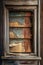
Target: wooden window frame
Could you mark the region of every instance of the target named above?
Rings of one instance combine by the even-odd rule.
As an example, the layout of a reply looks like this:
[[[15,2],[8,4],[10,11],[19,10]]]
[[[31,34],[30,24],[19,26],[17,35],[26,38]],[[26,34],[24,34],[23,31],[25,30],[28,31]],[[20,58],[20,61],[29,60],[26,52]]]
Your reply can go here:
[[[35,51],[34,51],[34,54],[36,54],[37,57],[31,58],[29,57],[29,59],[28,60],[41,60],[41,57],[40,57],[40,29],[39,28],[40,28],[40,21],[39,21],[40,15],[39,14],[40,14],[40,11],[39,10],[41,9],[39,7],[37,8],[38,3],[40,7],[40,1],[39,2],[36,1],[36,2],[34,1],[34,3],[33,4],[25,3],[25,2],[23,2],[19,4],[18,2],[17,2],[14,4],[14,2],[11,2],[9,1],[9,2],[6,1],[6,2],[4,1],[4,16],[3,19],[4,19],[4,57],[1,58],[6,59],[7,57],[11,57],[11,54],[12,56],[14,55],[12,53],[9,53],[9,51],[8,50],[10,49],[5,45],[8,44],[9,47],[9,44],[6,41],[7,40],[7,37],[6,36],[8,33],[6,34],[7,31],[6,31],[7,29],[6,29],[6,21],[8,21],[8,19],[5,19],[9,17],[6,17],[6,15],[8,16],[8,14],[6,14],[8,11],[9,8],[13,8],[19,10],[21,9],[23,10],[24,9],[25,10],[33,9],[35,14],[35,23],[34,23],[35,25],[34,26],[36,27],[34,29],[35,31],[34,33],[35,33],[35,36],[34,36],[34,42],[35,42]],[[36,11],[39,11],[38,15],[36,15],[37,13]],[[36,50],[37,44],[38,44],[38,49]],[[36,36],[38,34],[38,38],[36,39]],[[38,24],[38,28],[36,28]],[[37,40],[39,41],[36,43]],[[38,18],[38,21],[37,21],[37,18]],[[37,53],[39,51],[39,53]],[[14,59],[13,57],[12,59]],[[24,3],[22,4],[22,3]],[[21,6],[21,5],[23,5]],[[6,6],[8,6],[6,7]],[[12,7],[12,6],[14,6]],[[9,24],[7,23],[7,24]],[[37,30],[39,30],[37,31]],[[18,4],[17,3],[18,3]],[[18,6],[17,6],[18,5]],[[20,6],[19,5],[20,5]],[[11,7],[10,6],[11,6]],[[39,9],[39,10],[38,9]],[[7,11],[6,11],[7,10]],[[38,55],[38,56],[37,55]],[[22,60],[23,60],[23,59]]]

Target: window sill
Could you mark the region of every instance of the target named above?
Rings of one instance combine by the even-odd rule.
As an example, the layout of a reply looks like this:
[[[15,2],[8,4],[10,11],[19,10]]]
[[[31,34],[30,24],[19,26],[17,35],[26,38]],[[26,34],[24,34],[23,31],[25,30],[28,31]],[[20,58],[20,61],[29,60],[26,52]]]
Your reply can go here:
[[[41,59],[41,57],[35,56],[2,56],[2,58],[1,56],[2,60],[22,60],[20,61],[24,60],[33,61],[40,61]]]

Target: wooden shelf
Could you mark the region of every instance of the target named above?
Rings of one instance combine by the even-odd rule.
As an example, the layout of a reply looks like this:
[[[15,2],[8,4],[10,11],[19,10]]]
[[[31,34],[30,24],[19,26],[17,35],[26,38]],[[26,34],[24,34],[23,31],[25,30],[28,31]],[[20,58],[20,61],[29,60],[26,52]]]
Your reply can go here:
[[[32,28],[32,26],[26,27],[21,27],[9,26],[11,28]]]
[[[21,16],[17,15],[19,16],[10,16],[11,18],[15,18],[15,17],[19,18],[24,17],[29,17],[29,18],[33,17],[33,15],[29,16]]]
[[[20,40],[21,39],[21,40],[26,39],[31,39],[33,38],[9,38],[13,40],[16,39]]]
[[[26,39],[30,40],[28,39],[33,39],[31,38],[9,38],[11,39],[15,40],[13,39],[17,40],[15,39],[21,40]]]
[[[28,56],[23,55],[25,56],[5,56],[7,57],[4,56],[0,57],[4,60],[7,60],[5,59],[10,60],[21,60],[21,61],[25,60],[26,62],[26,60],[31,61],[40,61],[41,59],[41,57],[36,56],[32,56],[26,55]]]

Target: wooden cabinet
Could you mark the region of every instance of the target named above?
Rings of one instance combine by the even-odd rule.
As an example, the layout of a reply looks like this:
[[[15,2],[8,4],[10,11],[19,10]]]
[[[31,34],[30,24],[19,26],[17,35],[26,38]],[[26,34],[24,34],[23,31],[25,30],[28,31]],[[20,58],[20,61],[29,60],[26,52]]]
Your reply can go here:
[[[23,64],[27,64],[26,65],[30,63],[30,65],[32,65],[33,62],[33,65],[36,64],[34,65],[39,65],[40,64],[39,60],[41,60],[40,53],[40,28],[39,30],[40,26],[40,19],[39,21],[40,17],[40,10],[39,5],[40,7],[40,1],[36,0],[31,0],[27,1],[4,1],[3,3],[4,7],[3,5],[4,13],[3,11],[4,15],[4,18],[3,16],[4,20],[4,56],[2,56],[2,59],[7,59],[12,61],[13,59],[15,61],[16,60],[18,64],[19,61],[19,64],[22,64],[20,61],[20,59],[23,63]],[[33,61],[34,59],[35,63]],[[4,63],[5,65],[5,60]]]

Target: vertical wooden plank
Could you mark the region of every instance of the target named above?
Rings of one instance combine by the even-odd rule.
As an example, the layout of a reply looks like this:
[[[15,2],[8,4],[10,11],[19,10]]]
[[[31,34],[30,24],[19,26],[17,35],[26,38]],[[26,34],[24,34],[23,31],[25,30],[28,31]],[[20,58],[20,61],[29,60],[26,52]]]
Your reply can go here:
[[[2,46],[3,40],[3,33],[1,32],[3,32],[2,28],[3,24],[3,20],[2,17],[3,19],[2,15],[3,17],[2,9],[3,11],[3,7],[2,4],[3,6],[2,0],[0,0],[0,65],[2,64],[1,56],[3,55],[3,44]]]
[[[39,0],[41,1],[41,17],[40,15],[41,19],[40,26],[41,24],[40,28],[41,26],[40,31],[40,35],[41,33],[40,38],[41,42],[40,40],[41,44],[41,56],[42,60],[41,61],[41,65],[43,65],[43,0]]]

